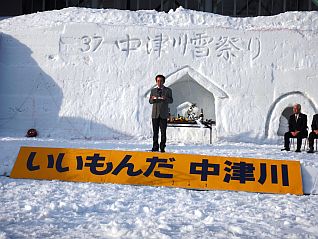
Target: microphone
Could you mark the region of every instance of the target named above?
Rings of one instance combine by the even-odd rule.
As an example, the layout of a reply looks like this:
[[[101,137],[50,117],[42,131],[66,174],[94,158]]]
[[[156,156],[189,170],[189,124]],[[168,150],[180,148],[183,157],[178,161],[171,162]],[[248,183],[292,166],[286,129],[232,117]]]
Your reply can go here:
[[[162,89],[158,88],[157,87],[157,91],[158,97],[162,97]]]

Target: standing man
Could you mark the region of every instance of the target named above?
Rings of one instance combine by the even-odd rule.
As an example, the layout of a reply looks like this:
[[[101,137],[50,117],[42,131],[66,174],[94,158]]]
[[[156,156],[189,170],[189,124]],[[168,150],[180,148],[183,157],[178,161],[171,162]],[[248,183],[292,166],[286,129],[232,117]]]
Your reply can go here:
[[[296,103],[293,107],[293,113],[290,117],[288,122],[289,126],[289,131],[285,133],[284,138],[284,147],[282,150],[290,151],[290,138],[297,138],[297,148],[295,152],[301,152],[301,150],[302,138],[306,138],[308,136],[307,125],[307,115],[301,113],[301,105]]]
[[[157,75],[155,79],[156,81],[156,87],[152,89],[150,94],[149,103],[153,105],[152,108],[152,114],[153,136],[153,144],[152,151],[159,151],[159,146],[158,139],[159,129],[160,127],[161,134],[160,151],[165,152],[166,141],[166,137],[167,119],[169,115],[169,111],[168,104],[171,104],[173,101],[172,94],[172,90],[169,88],[164,86],[165,81],[165,77],[162,75]]]
[[[310,153],[313,153],[314,151],[314,141],[315,137],[317,140],[318,136],[318,114],[315,114],[313,117],[312,123],[311,128],[312,126],[312,131],[309,135],[309,151],[306,152]]]

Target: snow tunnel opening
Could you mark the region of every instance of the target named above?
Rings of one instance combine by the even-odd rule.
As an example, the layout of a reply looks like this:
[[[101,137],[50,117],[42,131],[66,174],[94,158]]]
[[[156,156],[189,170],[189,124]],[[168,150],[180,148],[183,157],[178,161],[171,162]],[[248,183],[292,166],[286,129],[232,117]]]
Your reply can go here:
[[[215,109],[215,98],[213,94],[202,86],[192,78],[189,74],[185,74],[172,84],[173,85],[168,86],[172,89],[174,102],[170,106],[169,104],[171,116],[177,116],[180,112],[180,106],[189,106],[194,103],[199,110],[203,109],[204,118],[209,119],[216,120]]]

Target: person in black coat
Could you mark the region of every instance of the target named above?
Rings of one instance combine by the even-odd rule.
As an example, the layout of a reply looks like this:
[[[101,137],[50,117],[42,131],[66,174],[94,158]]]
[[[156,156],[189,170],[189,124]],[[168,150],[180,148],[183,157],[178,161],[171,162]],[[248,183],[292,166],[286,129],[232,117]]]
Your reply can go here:
[[[307,137],[308,136],[307,125],[307,115],[301,113],[301,105],[296,103],[293,107],[293,112],[295,113],[291,115],[288,122],[289,126],[289,131],[285,133],[284,138],[284,147],[282,150],[290,151],[290,138],[297,138],[297,148],[295,152],[301,152],[301,149],[302,139]]]
[[[314,139],[318,139],[318,114],[315,114],[313,117],[312,123],[311,128],[312,126],[312,131],[309,135],[309,151],[306,152],[310,153],[313,153],[314,151]]]

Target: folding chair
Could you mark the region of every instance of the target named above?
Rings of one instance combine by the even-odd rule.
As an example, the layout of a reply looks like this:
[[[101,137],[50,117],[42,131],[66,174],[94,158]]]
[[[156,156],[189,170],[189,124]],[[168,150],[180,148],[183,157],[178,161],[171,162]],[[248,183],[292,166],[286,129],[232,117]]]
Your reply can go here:
[[[302,142],[304,152],[306,149],[308,139],[307,137],[303,138],[302,137]],[[294,142],[296,141],[297,143],[297,138],[290,138],[291,142],[290,142],[293,149],[295,149],[295,144],[298,144]],[[316,149],[317,147],[317,140],[316,142]],[[305,139],[305,142],[303,142],[304,141]]]

